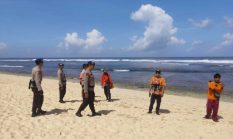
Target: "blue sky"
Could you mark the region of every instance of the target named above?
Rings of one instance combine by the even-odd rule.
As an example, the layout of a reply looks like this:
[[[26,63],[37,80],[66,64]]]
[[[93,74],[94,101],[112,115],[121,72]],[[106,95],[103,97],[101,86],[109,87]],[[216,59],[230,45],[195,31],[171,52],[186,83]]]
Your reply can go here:
[[[232,8],[233,0],[197,0],[193,1],[181,0],[119,0],[112,1],[102,0],[4,0],[0,0],[0,57],[93,57],[103,56],[101,57],[134,56],[186,56],[233,56],[233,12]]]

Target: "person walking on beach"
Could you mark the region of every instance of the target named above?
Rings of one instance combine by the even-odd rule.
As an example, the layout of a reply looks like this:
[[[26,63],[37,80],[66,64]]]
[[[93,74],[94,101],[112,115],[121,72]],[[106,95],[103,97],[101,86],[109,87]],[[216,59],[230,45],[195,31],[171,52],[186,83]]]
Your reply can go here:
[[[33,96],[32,113],[32,117],[33,117],[37,116],[41,114],[45,114],[46,112],[47,111],[43,111],[42,108],[43,103],[44,99],[43,90],[41,85],[42,81],[42,75],[43,77],[42,71],[43,63],[43,59],[36,59],[35,61],[36,65],[32,70],[32,78],[30,82],[31,86],[30,86],[33,92]]]
[[[83,64],[83,67],[81,68],[83,68],[81,72],[79,77],[80,81],[80,84],[82,89],[81,93],[82,95],[83,100],[84,98],[84,90],[83,86],[84,88],[83,79],[84,75],[87,68],[87,64]]]
[[[58,69],[57,74],[59,82],[59,102],[61,103],[65,103],[65,101],[63,99],[66,93],[66,76],[64,72],[64,64],[60,64],[62,63],[58,64]]]
[[[161,71],[160,70],[156,70],[154,75],[151,78],[150,82],[151,88],[150,86],[149,96],[151,97],[150,101],[149,112],[147,113],[152,113],[154,102],[155,104],[155,99],[157,100],[156,113],[157,115],[161,114],[159,112],[160,108],[161,100],[164,94],[164,88],[166,85],[165,77],[164,79],[161,75]]]
[[[106,69],[104,69],[102,74],[101,77],[101,84],[103,89],[104,87],[104,92],[106,97],[106,101],[107,99],[110,103],[111,99],[111,94],[110,89],[114,88],[113,87],[113,82],[110,75]]]
[[[220,95],[222,94],[224,87],[222,83],[221,82],[221,75],[217,73],[214,75],[214,79],[213,81],[209,81],[208,84],[208,96],[207,103],[206,108],[207,106],[206,113],[206,114],[204,118],[209,119],[213,118],[212,119],[213,121],[218,122],[218,111],[219,107]],[[211,116],[212,113],[212,118]]]
[[[91,61],[89,61],[88,64],[88,66],[83,77],[83,81],[84,95],[83,103],[80,106],[77,112],[76,111],[76,116],[81,117],[82,117],[81,111],[82,112],[87,106],[88,104],[92,112],[92,116],[100,116],[101,114],[96,112],[95,109],[94,105],[95,95],[94,91],[95,83],[95,79],[93,74],[92,73],[93,68],[94,70],[95,64],[95,63]]]

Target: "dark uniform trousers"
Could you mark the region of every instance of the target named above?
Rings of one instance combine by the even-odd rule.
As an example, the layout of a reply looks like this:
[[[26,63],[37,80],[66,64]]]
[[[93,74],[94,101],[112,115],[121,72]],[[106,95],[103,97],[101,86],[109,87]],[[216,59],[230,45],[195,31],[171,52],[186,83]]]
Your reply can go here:
[[[111,100],[111,94],[110,89],[110,85],[106,85],[108,86],[104,86],[104,92],[107,100]]]
[[[32,109],[32,113],[36,114],[36,113],[40,112],[43,104],[44,98],[43,91],[39,91],[35,90],[33,92],[33,100]]]
[[[66,85],[64,85],[61,87],[60,85],[59,90],[59,95],[60,101],[63,101],[63,99],[66,93]]]
[[[153,109],[153,106],[155,102],[156,99],[157,101],[156,112],[159,112],[160,108],[161,100],[161,95],[153,94],[152,93],[151,97],[149,109],[150,113]]]
[[[82,84],[82,90],[81,95],[82,93],[82,98],[84,101],[84,86]]]
[[[93,114],[95,113],[95,109],[94,105],[95,95],[94,91],[89,91],[88,94],[88,98],[84,98],[83,101],[83,102],[80,107],[77,113],[81,113],[81,111],[82,111],[89,105],[90,108]]]

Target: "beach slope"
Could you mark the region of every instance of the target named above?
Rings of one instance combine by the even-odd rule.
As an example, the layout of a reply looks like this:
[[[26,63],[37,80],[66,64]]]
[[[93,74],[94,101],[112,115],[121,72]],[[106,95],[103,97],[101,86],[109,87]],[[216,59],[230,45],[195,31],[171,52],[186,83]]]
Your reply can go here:
[[[83,113],[84,117],[80,118],[74,115],[81,103],[81,89],[78,82],[68,82],[67,87],[67,93],[64,100],[67,101],[64,105],[58,102],[58,81],[53,79],[43,79],[44,97],[45,95],[43,109],[48,111],[46,115],[31,118],[32,92],[28,88],[28,82],[31,77],[16,75],[0,74],[0,139],[16,138],[19,139],[24,138],[28,139],[33,138],[37,139],[42,138],[52,139],[53,138],[63,139],[67,138],[72,139],[72,138],[109,139],[142,139],[155,138],[178,139],[231,139],[233,136],[233,103],[225,102],[220,102],[220,111],[219,109],[220,122],[215,123],[211,120],[206,120],[202,118],[205,114],[206,98],[201,99],[182,96],[169,95],[165,95],[162,101],[161,110],[161,115],[151,114],[147,114],[149,102],[149,98],[147,92],[117,88],[112,89],[113,102],[109,102],[105,101],[105,97],[102,88],[98,86],[96,88],[96,103],[95,101],[96,110],[103,114],[99,117],[91,117],[87,115],[91,114],[89,107]]]

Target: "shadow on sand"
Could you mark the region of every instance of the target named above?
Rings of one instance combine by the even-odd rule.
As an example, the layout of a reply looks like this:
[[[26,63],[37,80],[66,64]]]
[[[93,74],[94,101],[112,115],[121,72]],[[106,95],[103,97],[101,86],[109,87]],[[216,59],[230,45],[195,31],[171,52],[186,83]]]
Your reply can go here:
[[[67,102],[73,103],[78,102],[82,102],[82,100],[70,100],[68,101],[64,101]]]
[[[168,114],[172,112],[171,111],[167,109],[160,109],[160,113]]]
[[[217,118],[220,119],[225,119],[220,115],[218,115]]]
[[[60,109],[56,108],[54,109],[53,109],[49,111],[46,111],[48,112],[44,115],[54,115],[52,114],[56,115],[60,115],[59,114],[68,112],[70,110],[75,110],[73,109],[68,108],[70,109]]]
[[[111,102],[119,101],[121,99],[111,99],[110,103]],[[95,100],[95,102],[98,102],[96,103],[103,101],[109,101],[107,100]]]
[[[101,110],[97,112],[100,113],[104,115],[108,115],[110,113],[116,111],[114,110]]]

